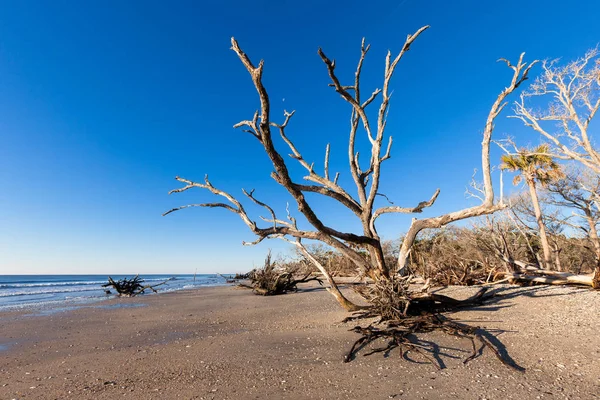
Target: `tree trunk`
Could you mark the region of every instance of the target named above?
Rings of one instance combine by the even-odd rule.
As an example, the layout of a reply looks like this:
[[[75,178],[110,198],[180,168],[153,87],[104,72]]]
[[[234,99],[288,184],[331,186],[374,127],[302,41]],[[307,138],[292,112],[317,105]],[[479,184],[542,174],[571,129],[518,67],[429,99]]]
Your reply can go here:
[[[322,264],[304,247],[302,243],[298,242],[292,243],[297,247],[306,258],[313,263],[325,278],[327,281],[330,287],[325,289],[331,294],[332,294],[344,309],[351,312],[360,310],[364,308],[350,301],[342,294],[332,276]]]
[[[526,180],[530,193],[535,214],[536,221],[538,225],[539,231],[540,240],[543,252],[543,260],[544,268],[548,269],[552,269],[551,249],[548,240],[546,233],[545,226],[543,222],[541,210],[534,180],[528,177],[527,176]]]
[[[372,265],[371,269],[373,270],[374,274],[369,274],[379,278],[389,280],[390,276],[389,269],[385,262],[385,258],[381,246],[369,246],[369,253]]]
[[[589,209],[585,209],[585,213],[588,221],[589,227],[589,236],[594,246],[596,257],[596,266],[593,273],[592,286],[596,289],[600,289],[600,241],[596,227],[595,222]]]
[[[553,243],[554,260],[556,268],[557,271],[561,272],[563,271],[562,264],[560,258],[560,254],[561,250],[558,245],[557,243]]]
[[[402,242],[399,253],[399,257],[397,263],[397,271],[399,275],[404,276],[408,275],[408,270],[407,266],[408,262],[408,258],[411,253],[412,247],[420,230],[415,229],[409,229]],[[413,220],[413,224],[411,224],[411,228],[416,221]]]
[[[597,265],[600,265],[600,240],[598,236],[598,233],[596,228],[594,219],[590,210],[589,209],[585,209],[586,218],[589,226],[589,237],[592,242],[594,246],[596,258]]]
[[[548,276],[513,273],[508,273],[503,276],[512,280],[523,282],[557,285],[567,285],[572,284],[589,286],[596,289],[598,286],[597,280],[595,275],[581,275],[567,274],[564,276]]]

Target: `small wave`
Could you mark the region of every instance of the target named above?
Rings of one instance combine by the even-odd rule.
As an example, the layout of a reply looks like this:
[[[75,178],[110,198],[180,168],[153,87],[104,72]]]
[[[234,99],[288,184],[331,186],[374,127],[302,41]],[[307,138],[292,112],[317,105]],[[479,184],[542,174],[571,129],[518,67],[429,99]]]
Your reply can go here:
[[[107,280],[103,281],[80,281],[72,282],[74,281],[57,282],[35,283],[20,283],[4,284],[0,284],[0,289],[26,288],[31,287],[42,287],[63,286],[86,285],[99,285],[103,284],[107,282]]]
[[[196,288],[199,285],[190,284],[192,285],[185,285],[181,288],[184,289]]]
[[[99,291],[102,289],[98,287],[83,287],[81,288],[71,288],[48,290],[29,290],[15,291],[3,292],[5,293],[0,292],[0,298],[3,297],[21,296],[30,295],[54,294],[65,293],[81,292],[90,291]]]
[[[54,282],[18,283],[0,283],[0,289],[13,289],[24,288],[45,287],[86,285],[101,285],[107,283],[108,279],[104,280],[84,281],[58,281]],[[168,281],[175,280],[175,277],[165,277],[163,278],[150,278],[148,279],[142,278],[144,282],[149,282]],[[117,280],[122,278],[118,278]]]

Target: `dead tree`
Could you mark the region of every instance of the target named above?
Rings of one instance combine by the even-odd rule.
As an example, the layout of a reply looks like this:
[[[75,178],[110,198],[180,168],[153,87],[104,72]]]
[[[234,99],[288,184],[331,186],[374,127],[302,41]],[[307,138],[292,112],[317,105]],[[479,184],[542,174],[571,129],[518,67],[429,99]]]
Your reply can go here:
[[[513,283],[527,283],[536,284],[559,285],[565,285],[588,286],[594,289],[600,289],[600,273],[597,267],[592,274],[576,274],[553,271],[549,271],[544,269],[539,269],[532,266],[522,267],[519,273],[507,273],[503,276]]]
[[[549,197],[546,201],[553,205],[574,210],[571,216],[582,222],[571,222],[572,218],[565,219],[561,222],[570,226],[586,234],[593,245],[598,266],[600,263],[600,238],[598,237],[597,226],[600,221],[600,211],[596,197],[600,191],[600,177],[594,173],[589,173],[585,171],[570,169],[564,178],[553,182],[547,188],[548,192],[553,196]]]
[[[449,213],[441,216],[422,219],[414,219],[402,243],[398,260],[398,270],[401,274],[405,274],[406,266],[411,249],[418,234],[424,229],[439,228],[453,222],[474,217],[491,214],[506,207],[502,202],[494,203],[494,192],[492,183],[490,161],[489,154],[495,120],[507,104],[505,100],[512,93],[527,79],[530,70],[538,61],[528,64],[523,61],[524,53],[522,53],[517,64],[513,66],[507,59],[499,59],[507,64],[513,71],[513,76],[509,85],[499,94],[488,115],[483,133],[483,138],[481,152],[481,162],[483,178],[483,187],[479,189],[480,195],[475,195],[482,201],[480,205]]]
[[[318,172],[313,163],[305,159],[287,131],[294,112],[284,112],[283,123],[274,122],[271,113],[270,99],[263,82],[263,60],[255,65],[232,37],[232,48],[250,75],[260,102],[260,110],[256,111],[252,118],[235,124],[234,128],[242,128],[261,144],[273,167],[272,178],[288,192],[296,203],[297,209],[312,228],[301,230],[288,209],[287,219],[278,217],[272,207],[256,198],[253,191],[242,191],[250,200],[267,210],[269,217],[260,217],[267,225],[261,226],[249,216],[240,201],[234,196],[214,186],[206,176],[203,183],[176,177],[184,186],[170,192],[177,193],[193,188],[200,188],[226,199],[227,203],[220,202],[192,204],[175,208],[164,214],[190,207],[215,207],[224,208],[238,215],[258,238],[250,244],[256,244],[267,238],[280,238],[291,242],[304,253],[305,249],[302,239],[319,241],[336,250],[374,281],[389,281],[399,270],[404,271],[406,260],[418,233],[425,228],[437,228],[458,220],[491,213],[504,207],[504,204],[495,204],[490,170],[489,149],[495,120],[506,104],[505,99],[525,81],[533,64],[526,64],[521,55],[516,66],[502,59],[513,71],[511,82],[498,96],[491,109],[484,128],[481,157],[484,187],[481,205],[436,217],[413,221],[401,246],[397,267],[386,263],[381,240],[375,225],[377,218],[388,213],[420,213],[435,202],[440,192],[436,189],[431,198],[412,207],[386,206],[377,208],[375,204],[378,195],[383,163],[391,157],[392,138],[385,135],[386,121],[391,96],[390,83],[397,66],[414,42],[429,26],[424,26],[408,37],[394,59],[389,51],[386,57],[382,88],[365,95],[360,81],[363,64],[370,47],[363,40],[354,79],[351,84],[342,84],[336,73],[336,64],[319,48],[318,53],[325,66],[331,81],[330,85],[351,108],[350,130],[347,150],[350,173],[354,183],[355,195],[338,183],[339,173],[331,174],[329,167],[330,146],[326,146],[323,172]],[[334,200],[350,210],[357,218],[362,228],[359,233],[341,231],[324,223],[316,214],[306,197],[307,193],[319,194]],[[284,142],[290,155],[307,172],[302,183],[293,179],[280,150],[276,148],[273,137],[278,134]],[[343,296],[322,264],[314,263],[330,284],[329,289],[346,309],[355,310],[359,308]],[[359,131],[364,133],[370,145],[370,155],[366,164],[359,162],[359,153],[355,145]],[[371,120],[367,112],[378,102],[375,121]],[[314,257],[306,256],[313,262]]]
[[[117,292],[119,297],[132,297],[136,296],[140,294],[144,294],[146,290],[151,290],[155,293],[159,292],[154,288],[165,284],[174,278],[171,278],[158,284],[150,285],[144,285],[144,280],[137,275],[132,278],[125,278],[115,281],[109,276],[108,279],[108,283],[102,285],[103,288],[109,287],[113,287]]]
[[[265,259],[263,267],[254,269],[250,278],[251,282],[251,286],[241,285],[241,286],[251,288],[255,294],[266,296],[278,295],[297,291],[297,285],[301,283],[306,283],[312,281],[318,281],[322,286],[322,281],[317,277],[311,276],[312,272],[305,273],[299,276],[296,269],[292,267],[281,267],[272,261],[270,250]]]
[[[491,251],[500,259],[506,263],[507,268],[496,275],[506,281],[529,284],[583,285],[598,289],[600,276],[599,259],[600,240],[598,238],[597,227],[599,215],[596,198],[600,185],[597,175],[591,170],[580,170],[566,169],[566,174],[561,174],[560,178],[549,181],[540,197],[541,211],[535,211],[530,200],[525,198],[523,194],[517,194],[509,199],[510,208],[504,213],[505,219],[503,226],[490,226],[488,230],[492,235],[476,235],[481,246]],[[553,249],[554,262],[559,273],[551,272],[539,254],[540,242],[535,226],[539,225],[539,218],[543,216],[544,224],[548,230],[548,237]],[[567,226],[584,233],[588,237],[567,236],[561,233]],[[516,238],[509,230],[520,232]]]
[[[246,279],[244,278],[239,278],[237,273],[235,276],[226,276],[222,274],[218,273],[216,274],[221,277],[225,280],[226,283],[235,283],[240,279]]]
[[[553,227],[551,238],[553,245],[561,251],[555,253],[557,264],[565,263],[565,271],[554,271],[542,268],[543,264],[538,254],[539,243],[534,243],[537,239],[535,229],[530,226],[535,224],[534,212],[528,208],[526,202],[519,195],[511,198],[511,208],[505,213],[501,213],[493,217],[504,217],[503,220],[490,220],[487,229],[475,233],[473,240],[482,248],[490,252],[505,263],[505,268],[500,268],[495,271],[494,277],[503,281],[518,284],[542,284],[588,286],[596,289],[600,288],[600,274],[594,252],[589,245],[589,240],[561,235]],[[557,217],[558,212],[544,214],[553,222],[550,226],[560,227]],[[589,271],[591,266],[592,273],[586,274],[581,272],[583,264],[587,266]],[[576,223],[560,220],[561,225],[567,223],[573,227],[577,227]],[[548,190],[558,190],[557,182],[548,187]],[[557,204],[562,202],[556,199]],[[568,196],[574,196],[573,192]],[[569,270],[576,272],[565,272]],[[574,266],[573,262],[579,265]]]
[[[590,49],[583,57],[561,66],[558,60],[547,60],[542,63],[542,73],[520,97],[519,101],[515,102],[513,118],[517,118],[539,135],[551,148],[549,153],[556,158],[576,161],[595,174],[600,174],[600,153],[596,147],[589,127],[600,106],[600,52],[598,48]],[[596,206],[600,198],[600,194],[595,189],[587,188]],[[600,276],[600,266],[597,266],[593,276]],[[544,280],[539,277],[534,277],[536,282]],[[597,278],[590,278],[592,282],[597,282]],[[554,279],[551,283],[562,282]],[[538,155],[532,151],[531,156]]]
[[[589,127],[600,106],[600,51],[596,48],[587,52],[583,57],[564,66],[559,65],[558,60],[546,61],[542,63],[543,72],[521,96],[519,101],[515,102],[515,113],[513,117],[521,120],[527,126],[531,128],[536,132],[553,147],[554,156],[558,158],[571,159],[579,162],[596,173],[600,175],[600,152],[595,148]],[[548,102],[545,110],[538,112],[540,100]],[[535,106],[528,104],[531,98]]]
[[[600,241],[598,237],[597,228],[599,217],[596,197],[600,187],[600,181],[594,172],[588,170],[584,171],[570,169],[561,179],[553,181],[546,187],[546,193],[543,197],[543,202],[552,206],[574,211],[570,215],[564,216],[564,212],[559,209],[555,213],[545,215],[548,219],[553,221],[555,225],[568,226],[584,233],[588,237],[580,246],[579,252],[587,252],[595,255],[591,274],[581,274],[582,265],[578,267],[576,273],[563,272],[555,273],[530,265],[522,265],[513,273],[505,276],[517,282],[565,285],[569,284],[590,286],[596,289],[600,288]],[[560,254],[556,251],[556,260],[560,262]],[[556,244],[556,248],[561,251],[565,249]],[[577,242],[577,238],[572,238],[569,242]],[[557,234],[555,240],[561,239]],[[563,238],[562,245],[566,244]]]

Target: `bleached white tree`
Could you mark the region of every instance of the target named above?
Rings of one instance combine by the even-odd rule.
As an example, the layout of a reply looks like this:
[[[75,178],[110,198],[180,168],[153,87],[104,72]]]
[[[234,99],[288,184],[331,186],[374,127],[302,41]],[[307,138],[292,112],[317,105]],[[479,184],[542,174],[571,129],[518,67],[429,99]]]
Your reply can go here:
[[[376,281],[390,281],[397,273],[405,270],[407,258],[418,233],[425,228],[438,228],[454,221],[491,213],[505,206],[494,201],[489,152],[495,120],[506,105],[506,100],[527,78],[532,64],[524,63],[522,53],[516,65],[502,59],[512,70],[512,78],[493,103],[483,129],[481,156],[483,187],[482,204],[432,218],[414,219],[401,245],[398,266],[386,264],[381,239],[376,228],[377,219],[386,213],[420,213],[435,202],[440,192],[436,190],[430,198],[412,207],[391,206],[377,207],[375,203],[379,190],[383,163],[391,157],[392,137],[386,135],[386,125],[391,95],[390,85],[397,66],[414,42],[429,26],[425,26],[408,36],[395,57],[389,51],[386,56],[382,87],[366,94],[361,86],[361,72],[369,47],[363,40],[360,50],[360,55],[353,81],[348,84],[342,83],[336,72],[336,64],[320,48],[318,52],[331,81],[330,85],[350,107],[350,124],[347,149],[349,172],[355,188],[344,188],[338,183],[339,174],[331,174],[329,168],[330,145],[325,150],[323,172],[318,172],[313,163],[305,159],[289,131],[294,112],[284,112],[283,122],[274,122],[268,92],[263,83],[264,61],[254,64],[232,37],[232,48],[247,71],[257,92],[260,106],[251,119],[239,122],[233,127],[242,129],[258,140],[272,164],[273,170],[271,177],[289,193],[299,212],[311,228],[302,230],[289,209],[286,218],[278,217],[272,207],[256,198],[253,191],[242,191],[250,200],[268,211],[268,217],[262,217],[262,225],[249,216],[241,202],[234,196],[214,186],[206,176],[204,183],[176,177],[184,186],[170,193],[178,193],[193,188],[201,188],[223,198],[228,202],[198,203],[175,208],[164,214],[190,207],[216,207],[226,209],[238,215],[258,239],[249,244],[256,244],[267,238],[280,238],[294,244],[326,277],[330,285],[330,290],[347,310],[358,308],[342,295],[322,264],[308,252],[302,240],[316,240],[330,246],[349,260],[363,273]],[[360,232],[345,232],[324,223],[317,215],[307,198],[306,193],[318,194],[334,200],[351,211],[363,227]],[[303,181],[297,181],[291,176],[287,162],[282,155],[283,150],[289,152],[291,159],[300,164],[306,172]],[[370,145],[368,162],[360,162],[356,142],[358,133],[365,134]],[[285,149],[277,148],[272,135],[279,135],[285,144]],[[375,120],[366,112],[373,107],[377,107]]]
[[[551,145],[553,156],[557,158],[571,159],[579,162],[600,175],[600,154],[594,142],[590,126],[600,106],[600,53],[597,47],[590,50],[581,58],[561,66],[559,60],[546,61],[542,62],[542,73],[520,97],[519,101],[515,101],[514,118],[520,119],[526,125],[541,135],[542,139]]]

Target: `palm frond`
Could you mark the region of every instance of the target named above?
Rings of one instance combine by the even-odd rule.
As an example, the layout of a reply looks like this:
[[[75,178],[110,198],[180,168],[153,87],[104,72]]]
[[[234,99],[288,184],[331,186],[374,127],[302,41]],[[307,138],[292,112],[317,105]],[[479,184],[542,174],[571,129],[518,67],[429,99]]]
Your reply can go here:
[[[521,180],[522,176],[526,176],[544,186],[564,176],[560,164],[557,163],[549,152],[550,149],[548,144],[542,144],[531,150],[523,148],[519,150],[517,154],[511,155],[506,154],[501,156],[502,163],[499,168],[520,173],[513,180],[514,185],[518,184]]]

